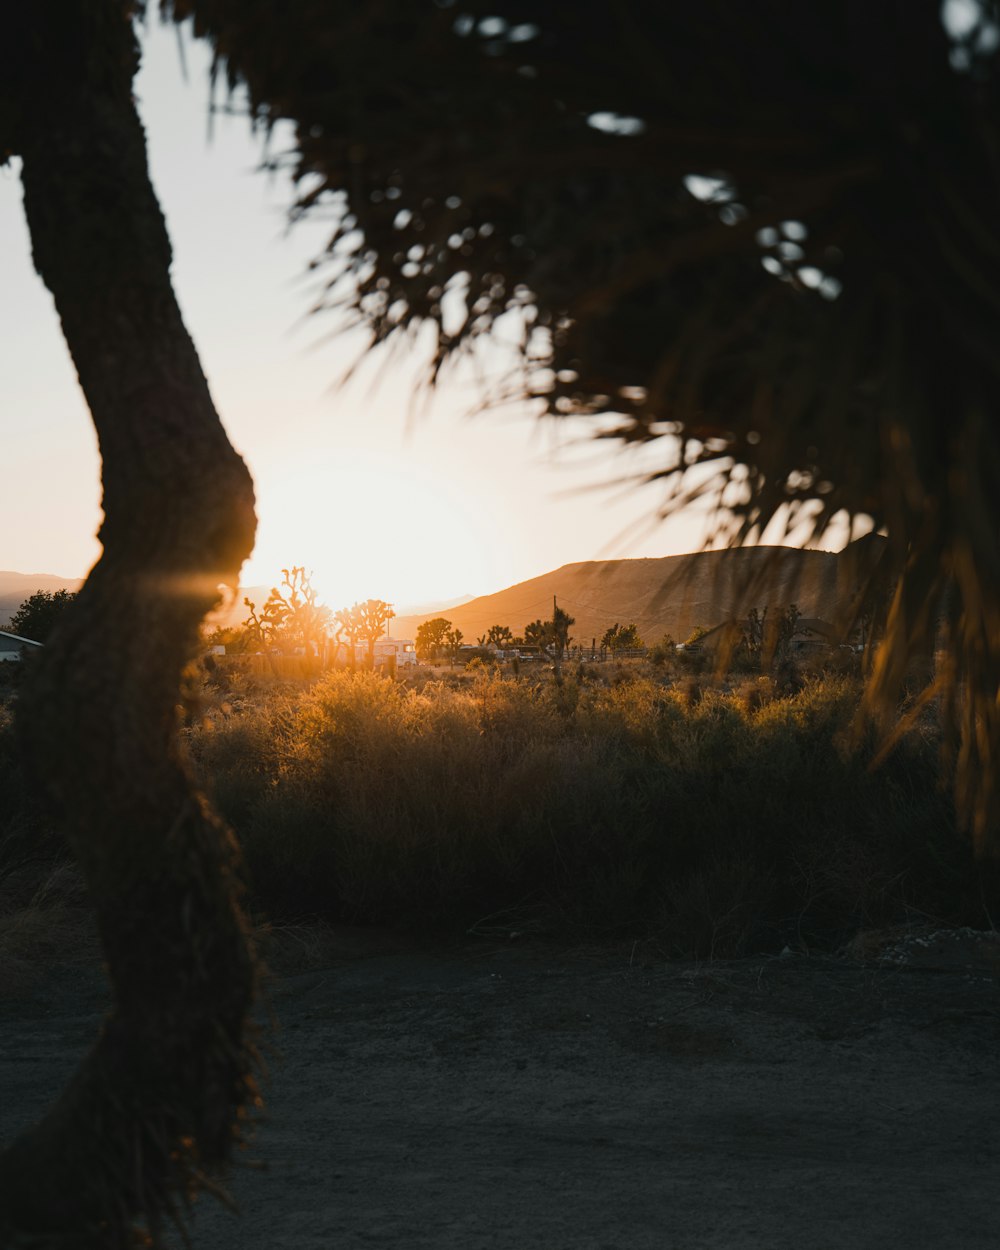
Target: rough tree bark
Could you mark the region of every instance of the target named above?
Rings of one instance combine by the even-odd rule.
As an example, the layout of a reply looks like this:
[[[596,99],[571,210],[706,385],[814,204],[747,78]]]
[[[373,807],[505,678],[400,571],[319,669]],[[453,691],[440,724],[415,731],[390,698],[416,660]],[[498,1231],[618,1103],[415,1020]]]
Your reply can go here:
[[[164,222],[148,177],[144,137],[130,92],[137,56],[126,4],[112,0],[77,0],[60,6],[60,20],[71,10],[80,47],[66,59],[52,92],[39,91],[21,117],[17,137],[35,265],[51,291],[99,435],[104,493],[103,554],[44,654],[24,695],[21,721],[31,765],[83,866],[97,915],[113,993],[113,1008],[91,1053],[51,1111],[0,1155],[0,1245],[119,1247],[159,1242],[164,1216],[182,1217],[188,1200],[230,1156],[256,1095],[256,1056],[248,1023],[257,974],[239,901],[239,860],[232,837],[192,785],[177,738],[182,673],[195,647],[199,622],[252,549],[255,522],[251,479],[224,433],[169,282],[170,249]],[[40,27],[25,56],[52,57],[49,31]],[[36,66],[39,82],[53,84],[52,64]]]

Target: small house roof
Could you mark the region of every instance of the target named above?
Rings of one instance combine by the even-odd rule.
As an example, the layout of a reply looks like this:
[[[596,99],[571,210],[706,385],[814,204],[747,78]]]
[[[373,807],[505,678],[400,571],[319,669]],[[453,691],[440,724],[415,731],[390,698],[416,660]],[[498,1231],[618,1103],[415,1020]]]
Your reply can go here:
[[[23,645],[41,647],[43,644],[35,640],[29,639],[15,634],[8,631],[0,630],[0,650],[11,651],[19,649]]]

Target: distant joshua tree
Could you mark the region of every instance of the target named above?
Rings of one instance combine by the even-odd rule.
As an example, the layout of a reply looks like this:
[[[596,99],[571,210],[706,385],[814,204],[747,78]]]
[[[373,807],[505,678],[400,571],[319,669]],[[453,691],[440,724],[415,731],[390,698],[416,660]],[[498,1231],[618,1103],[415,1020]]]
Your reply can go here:
[[[443,640],[443,644],[446,651],[453,663],[457,663],[464,636],[460,629],[455,628],[447,631],[444,635]]]
[[[369,599],[337,612],[334,618],[338,627],[338,637],[346,643],[348,650],[348,661],[352,668],[355,662],[354,648],[359,641],[367,642],[366,667],[374,667],[374,647],[377,640],[382,637],[388,623],[396,615],[393,606],[379,599]]]
[[[514,641],[514,636],[509,626],[505,625],[492,625],[485,637],[485,643],[498,649],[503,649],[511,647]]]
[[[330,609],[319,603],[317,593],[303,566],[282,570],[283,578],[281,587],[273,587],[259,614],[254,603],[248,598],[244,598],[244,604],[250,611],[243,625],[254,641],[267,649],[279,647],[303,648],[307,654],[320,654],[329,624],[333,615]]]
[[[415,643],[417,655],[422,659],[433,659],[438,657],[447,645],[447,638],[451,629],[451,621],[441,617],[437,617],[424,622],[417,627]]]
[[[601,650],[610,650],[613,654],[626,650],[634,650],[639,649],[643,646],[636,623],[632,622],[627,625],[616,624],[607,630],[601,640]]]
[[[372,668],[374,664],[374,647],[377,640],[382,637],[388,623],[395,615],[392,605],[378,599],[370,599],[355,605],[351,612],[356,614],[359,624],[359,637],[367,643],[367,667]]]

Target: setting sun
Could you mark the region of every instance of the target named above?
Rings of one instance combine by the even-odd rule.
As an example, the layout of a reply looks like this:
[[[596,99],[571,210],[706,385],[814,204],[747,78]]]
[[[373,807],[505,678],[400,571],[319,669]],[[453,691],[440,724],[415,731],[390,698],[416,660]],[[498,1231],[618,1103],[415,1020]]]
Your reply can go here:
[[[260,542],[242,577],[246,584],[274,581],[280,568],[296,562],[310,570],[321,600],[334,609],[374,595],[397,605],[431,602],[490,585],[495,553],[487,517],[476,511],[475,500],[443,472],[438,477],[398,452],[350,449],[339,456],[325,454],[286,477],[268,473],[259,484]]]

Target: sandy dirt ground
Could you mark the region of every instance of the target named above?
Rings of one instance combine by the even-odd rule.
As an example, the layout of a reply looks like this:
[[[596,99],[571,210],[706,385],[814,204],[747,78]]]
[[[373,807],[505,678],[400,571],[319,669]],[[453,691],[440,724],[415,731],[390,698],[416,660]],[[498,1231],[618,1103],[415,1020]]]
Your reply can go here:
[[[240,1218],[207,1200],[198,1210],[194,1246],[218,1250],[358,1250],[369,1247],[450,1250],[757,1250],[969,1250],[1000,1245],[1000,1000],[995,961],[925,960],[916,967],[794,955],[697,964],[650,959],[640,949],[571,951],[513,944],[419,949],[376,936],[331,933],[296,961],[293,942],[279,952],[269,994],[276,1022],[265,1111],[253,1150],[261,1169],[240,1168],[231,1180]],[[0,1040],[0,1140],[6,1140],[52,1097],[97,1028],[105,994],[99,972],[77,967],[53,971],[45,980],[1,1003],[5,1021]]]

